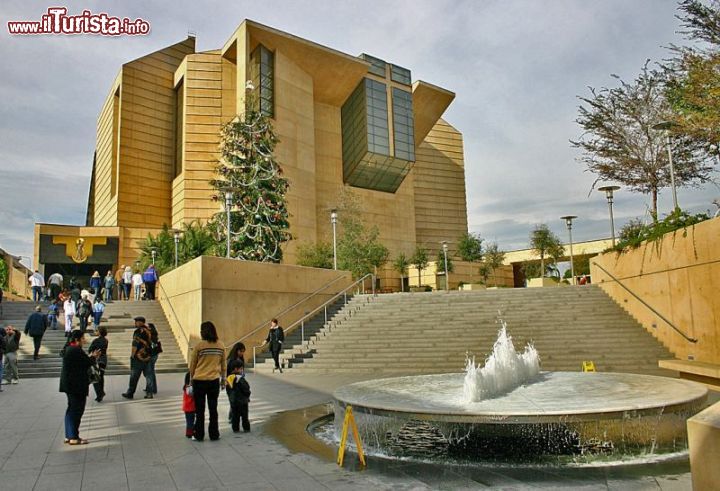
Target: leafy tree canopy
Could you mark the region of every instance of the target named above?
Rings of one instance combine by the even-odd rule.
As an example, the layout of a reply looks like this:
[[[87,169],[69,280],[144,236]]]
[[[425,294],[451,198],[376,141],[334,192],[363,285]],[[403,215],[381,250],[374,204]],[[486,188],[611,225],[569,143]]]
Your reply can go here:
[[[457,254],[463,261],[472,262],[480,261],[483,255],[482,246],[483,239],[481,238],[480,234],[465,233],[458,238],[457,247]]]

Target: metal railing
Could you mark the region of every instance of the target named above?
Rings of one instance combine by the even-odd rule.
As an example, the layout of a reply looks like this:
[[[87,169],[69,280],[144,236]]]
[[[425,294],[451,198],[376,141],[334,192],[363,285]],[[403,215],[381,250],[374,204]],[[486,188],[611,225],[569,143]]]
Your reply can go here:
[[[593,261],[593,264],[606,274],[621,287],[657,316],[690,343],[695,343],[699,342],[696,338],[692,338],[687,335],[678,328],[673,323],[626,286],[622,282],[622,281],[613,275],[602,266]]]
[[[270,318],[262,322],[249,332],[226,347],[226,350],[231,350],[237,343],[242,341],[255,334],[269,324],[272,319],[281,317],[291,311],[297,308],[304,303],[313,298],[340,280],[345,279],[345,276],[339,276],[321,287],[287,308]]]
[[[286,327],[283,331],[288,334],[294,331],[297,326],[300,325],[301,333],[301,346],[305,344],[304,325],[306,320],[316,315],[320,310],[324,310],[325,324],[328,320],[328,306],[336,302],[339,298],[343,297],[343,304],[347,306],[348,300],[348,291],[360,286],[362,295],[365,293],[365,281],[371,277],[372,288],[371,289],[373,297],[376,295],[375,288],[376,279],[374,274],[367,274],[336,294],[324,303],[310,311],[306,311],[303,316]],[[263,343],[253,346],[253,371],[255,370],[256,364],[256,350],[266,345],[266,340]],[[239,341],[245,340],[260,329],[256,329],[244,336]],[[264,327],[271,321],[266,321],[260,328]]]

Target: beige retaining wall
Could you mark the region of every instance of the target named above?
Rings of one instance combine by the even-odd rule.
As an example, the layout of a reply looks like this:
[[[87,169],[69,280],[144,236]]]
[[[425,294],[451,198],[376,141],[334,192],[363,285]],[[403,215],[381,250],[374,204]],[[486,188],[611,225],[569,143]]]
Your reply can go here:
[[[161,276],[158,297],[183,352],[187,359],[188,345],[193,346],[199,341],[199,325],[207,319],[216,325],[220,338],[227,346],[249,333],[257,326],[335,279],[340,279],[310,301],[278,318],[281,325],[286,326],[300,317],[304,312],[320,305],[352,283],[351,274],[347,272],[280,264],[261,263],[203,256]],[[252,346],[265,339],[268,329],[263,329],[245,341],[249,355]]]
[[[658,243],[647,243],[636,249],[622,254],[606,253],[591,260],[591,274],[594,281],[675,354],[680,359],[692,359],[702,362],[720,364],[720,278],[720,217],[667,235]],[[675,332],[670,326],[617,284],[593,263],[598,263],[645,301],[689,336],[699,340],[696,344],[688,342]]]

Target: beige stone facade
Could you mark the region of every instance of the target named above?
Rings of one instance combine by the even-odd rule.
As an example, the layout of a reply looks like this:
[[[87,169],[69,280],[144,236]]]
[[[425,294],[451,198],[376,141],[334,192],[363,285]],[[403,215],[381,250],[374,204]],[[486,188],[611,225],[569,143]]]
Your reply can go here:
[[[133,263],[146,233],[156,233],[165,224],[174,228],[195,220],[206,221],[220,210],[209,185],[219,156],[219,133],[223,124],[245,111],[246,81],[252,77],[253,52],[260,46],[272,55],[272,120],[279,139],[276,155],[290,184],[287,197],[292,241],[284,246],[284,262],[294,264],[297,244],[331,239],[330,210],[339,206],[339,196],[350,180],[343,152],[343,106],[364,81],[371,79],[387,88],[387,134],[390,162],[403,146],[403,132],[409,132],[414,159],[406,176],[398,178],[394,192],[380,191],[371,186],[351,187],[361,200],[364,221],[380,229],[380,240],[391,250],[391,259],[401,252],[410,255],[418,243],[435,255],[442,240],[455,241],[467,228],[467,219],[462,134],[440,117],[455,97],[452,92],[422,81],[411,81],[410,72],[387,62],[379,72],[376,58],[351,56],[246,19],[219,49],[197,53],[193,37],[122,65],[98,117],[97,138],[86,225],[118,239],[118,255],[115,265]],[[42,236],[54,233],[51,226],[40,225],[36,231],[36,245]],[[411,108],[398,109],[396,97],[402,94],[411,101]],[[389,269],[381,274],[399,285],[398,276]],[[65,235],[83,235],[84,229],[77,226],[75,232],[61,231]],[[399,125],[403,116],[412,123],[411,129]],[[375,116],[368,112],[365,122],[368,128]]]

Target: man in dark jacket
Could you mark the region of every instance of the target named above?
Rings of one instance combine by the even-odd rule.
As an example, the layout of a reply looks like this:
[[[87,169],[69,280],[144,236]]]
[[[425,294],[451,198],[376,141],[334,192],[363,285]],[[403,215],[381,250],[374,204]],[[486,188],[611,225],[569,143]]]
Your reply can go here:
[[[85,444],[89,441],[80,438],[79,429],[84,412],[89,389],[89,383],[88,370],[100,354],[100,351],[94,351],[88,356],[82,348],[84,340],[82,332],[77,330],[72,332],[69,345],[65,348],[59,388],[60,392],[66,393],[67,399],[67,407],[65,415],[65,443],[72,445]]]
[[[130,365],[131,371],[128,390],[120,395],[127,399],[133,399],[137,386],[139,380],[140,374],[144,374],[148,387],[145,399],[153,399],[153,390],[152,379],[150,375],[151,347],[151,334],[149,329],[145,324],[145,317],[138,316],[134,318],[136,328],[133,334]]]
[[[35,312],[31,314],[27,320],[25,328],[25,334],[33,338],[34,346],[34,352],[33,359],[37,360],[39,357],[39,351],[41,344],[42,338],[48,325],[48,320],[46,315],[42,314],[40,305],[35,307]]]

